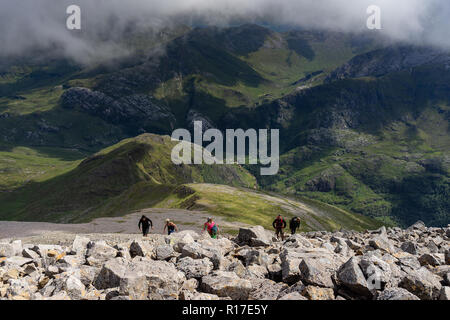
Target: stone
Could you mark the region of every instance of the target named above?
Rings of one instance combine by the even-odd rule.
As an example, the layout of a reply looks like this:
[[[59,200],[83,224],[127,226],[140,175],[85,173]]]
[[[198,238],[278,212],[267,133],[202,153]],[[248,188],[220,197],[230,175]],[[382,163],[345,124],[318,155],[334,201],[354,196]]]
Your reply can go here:
[[[267,266],[268,274],[268,278],[271,280],[278,282],[282,281],[282,271],[281,264],[279,263],[275,263]]]
[[[13,245],[9,243],[0,243],[0,257],[9,257],[14,256],[14,252],[15,253]]]
[[[253,289],[250,280],[241,279],[233,272],[218,271],[213,274],[209,275],[203,277],[201,283],[201,288],[204,292],[218,295],[220,297],[229,297],[234,300],[246,300]]]
[[[187,279],[196,278],[201,278],[207,275],[212,271],[214,267],[212,262],[208,258],[198,259],[193,259],[190,257],[184,257],[178,261],[176,266],[180,270],[185,274]]]
[[[306,286],[301,294],[310,300],[334,300],[335,298],[333,289],[329,288],[324,288],[313,286]]]
[[[442,259],[437,255],[439,254],[424,254],[420,256],[418,260],[421,266],[427,266],[427,265],[435,267],[440,265],[443,264],[443,259]]]
[[[281,283],[277,283],[273,281],[261,280],[263,281],[256,281],[251,283],[253,288],[249,295],[248,300],[276,300],[282,291],[287,289],[289,287],[285,284]]]
[[[88,248],[86,252],[86,260],[89,265],[97,267],[101,267],[105,262],[116,257],[118,253],[116,249],[110,246],[104,241],[92,241],[88,243]]]
[[[446,273],[443,277],[444,281],[444,283],[446,286],[450,286],[450,273]]]
[[[72,275],[68,277],[65,283],[65,288],[67,293],[72,300],[79,300],[83,299],[86,295],[86,290],[84,284],[76,277]]]
[[[241,245],[248,245],[252,247],[256,247],[261,246],[266,247],[271,245],[272,241],[271,237],[267,233],[265,229],[261,226],[255,226],[250,228],[240,228],[239,233],[237,237],[237,242]]]
[[[301,260],[299,267],[300,273],[300,278],[303,282],[311,285],[332,288],[335,286],[332,280],[332,277],[336,270],[333,267],[332,261],[323,258],[321,259],[305,259]]]
[[[5,261],[5,264],[18,266],[20,267],[24,266],[33,262],[33,259],[23,257],[19,256],[13,256],[9,258],[8,257]]]
[[[176,244],[175,242],[174,248],[176,252],[181,253],[183,248],[186,244],[190,244],[195,242],[195,241],[191,234],[187,233],[182,235],[178,238]]]
[[[420,221],[418,221],[406,229],[409,231],[415,230],[424,231],[426,230],[426,227],[425,223],[419,220]]]
[[[354,257],[352,257],[338,270],[337,274],[337,278],[340,284],[344,286],[351,291],[362,296],[371,297],[372,295],[365,277],[359,265],[359,261]]]
[[[127,296],[131,300],[146,300],[148,296],[148,283],[144,274],[138,272],[136,273],[126,273],[120,278],[119,293],[120,296]]]
[[[190,257],[194,259],[201,259],[206,258],[210,259],[214,266],[214,269],[219,269],[221,265],[223,257],[223,253],[221,252],[219,248],[206,246],[205,247],[195,241],[194,243],[189,244],[185,245],[182,250],[181,257]]]
[[[308,300],[308,298],[307,298],[299,293],[300,292],[292,292],[287,294],[286,294],[279,298],[278,300]]]
[[[390,264],[386,262],[374,255],[366,255],[361,257],[359,264],[360,267],[363,272],[365,278],[366,278],[368,289],[372,291],[378,290],[382,290],[390,283],[393,276],[393,272]]]
[[[139,272],[145,275],[149,288],[149,294],[148,299],[153,300],[169,300],[178,299],[178,296],[180,289],[186,278],[183,272],[177,270],[173,264],[165,261],[157,261],[146,258],[136,257],[130,262],[126,271],[128,273]]]
[[[216,294],[202,293],[195,293],[192,298],[191,300],[220,300],[219,296],[215,295]]]
[[[160,245],[156,247],[155,252],[156,250],[156,259],[159,260],[167,260],[175,256],[174,254],[175,252],[172,246],[171,245],[163,244],[165,245]]]
[[[133,258],[137,256],[148,257],[152,257],[154,252],[154,247],[149,244],[143,241],[139,240],[134,240],[130,245],[129,251],[131,258]]]
[[[388,253],[393,253],[395,252],[395,248],[392,242],[384,235],[380,235],[373,238],[369,241],[370,246],[371,246],[376,249],[379,249]]]
[[[89,238],[77,235],[76,235],[74,240],[72,244],[72,248],[71,250],[72,254],[78,255],[82,255],[82,256],[86,255],[87,247],[90,241],[90,239]]]
[[[40,256],[39,255],[39,254],[34,251],[30,249],[24,248],[22,251],[22,256],[25,258],[33,259],[34,260],[38,260]]]
[[[38,244],[40,245],[36,245],[30,249],[34,251],[42,258],[44,258],[48,257],[48,252],[57,253],[53,256],[56,256],[63,253],[64,252],[63,248],[59,245],[50,245]]]
[[[92,286],[95,279],[100,272],[100,268],[94,267],[87,265],[82,265],[80,266],[79,267],[79,271],[80,281],[88,288],[91,284]]]
[[[403,288],[387,288],[377,296],[377,300],[420,300],[419,298],[405,289]]]
[[[404,251],[409,253],[413,255],[416,255],[418,253],[418,249],[417,244],[411,241],[407,241],[403,243],[402,242],[401,249]]]
[[[448,300],[446,301],[450,300],[450,286],[445,286],[441,288],[439,300]]]
[[[445,253],[445,264],[450,265],[450,250],[446,250]]]
[[[268,271],[266,267],[265,266],[257,265],[251,265],[247,267],[247,278],[252,278],[263,279],[267,278],[268,274]]]
[[[280,254],[282,273],[282,281],[289,284],[292,284],[300,280],[302,277],[300,270],[300,263],[305,259],[310,265],[314,266],[314,264],[325,266],[326,270],[323,271],[323,275],[322,282],[327,276],[327,274],[331,273],[338,269],[339,266],[345,262],[345,259],[340,255],[334,253],[330,253],[328,250],[321,248],[298,248],[294,249],[284,249]],[[312,279],[314,273],[309,274],[305,272],[305,277]],[[307,259],[313,259],[318,261],[313,263]],[[328,280],[326,280],[327,284],[330,284]],[[309,270],[308,269],[305,265],[305,270]],[[314,274],[314,276],[319,276],[318,274]],[[311,268],[311,272],[315,271]]]
[[[99,273],[96,277],[93,284],[95,288],[100,289],[104,289],[118,287],[120,286],[120,279],[124,276],[127,271],[127,261],[123,258],[119,257],[119,258],[112,259],[106,262],[102,267]]]
[[[407,290],[417,296],[422,300],[434,300],[438,298],[440,294],[441,286],[440,282],[440,278],[429,271],[424,267],[417,270],[413,270],[406,274],[398,286]]]

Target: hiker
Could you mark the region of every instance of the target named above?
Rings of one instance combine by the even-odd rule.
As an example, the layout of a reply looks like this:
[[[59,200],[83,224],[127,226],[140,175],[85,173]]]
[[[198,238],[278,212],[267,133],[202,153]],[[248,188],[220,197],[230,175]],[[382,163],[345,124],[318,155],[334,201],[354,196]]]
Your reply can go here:
[[[300,226],[301,221],[299,217],[293,217],[290,221],[289,225],[291,232],[292,236],[293,235],[297,232],[296,231]]]
[[[286,223],[282,217],[281,215],[278,215],[276,219],[273,222],[273,226],[275,229],[275,234],[276,234],[278,241],[280,236],[281,234],[281,238],[284,242],[284,234],[283,229],[286,228]]]
[[[217,234],[218,230],[217,223],[214,222],[212,218],[209,217],[204,225],[204,231],[207,230],[207,231],[211,237],[212,238],[216,239],[217,238]]]
[[[164,228],[164,233],[165,231],[166,227],[168,231],[168,235],[172,235],[171,234],[176,231],[178,232],[178,228],[177,227],[175,223],[174,225],[174,223],[169,220],[171,219],[166,219],[166,222]]]
[[[149,229],[150,225],[153,230],[153,224],[151,220],[144,215],[142,215],[141,220],[140,218],[138,225],[140,231],[141,229],[141,224],[142,226],[142,232],[144,237],[148,236]]]

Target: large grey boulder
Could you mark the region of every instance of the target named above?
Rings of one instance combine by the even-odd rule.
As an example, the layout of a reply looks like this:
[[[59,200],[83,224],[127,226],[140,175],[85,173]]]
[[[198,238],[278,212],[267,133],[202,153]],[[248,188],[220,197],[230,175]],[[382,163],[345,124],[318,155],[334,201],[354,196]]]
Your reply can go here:
[[[196,278],[200,278],[207,275],[212,271],[214,267],[212,262],[208,258],[198,259],[193,259],[190,257],[185,257],[180,259],[177,263],[177,268],[185,274],[187,279]]]
[[[87,247],[90,241],[90,239],[89,238],[77,235],[76,236],[72,244],[72,251],[71,249],[72,254],[84,256],[82,255],[86,255]]]
[[[300,274],[300,278],[303,282],[314,286],[318,286],[331,288],[335,287],[332,278],[335,273],[337,268],[333,261],[325,258],[317,259],[310,258],[302,259],[299,266]]]
[[[377,290],[381,290],[386,287],[386,285],[390,283],[393,277],[393,272],[390,264],[384,261],[380,258],[375,255],[368,255],[361,257],[359,265],[366,279],[369,290],[373,292]]]
[[[261,280],[257,281],[252,281],[253,288],[249,295],[248,300],[276,300],[279,296],[282,291],[287,289],[289,287],[285,284],[281,283],[277,283],[273,281],[269,280]]]
[[[126,270],[130,273],[137,272],[144,274],[148,283],[148,293],[149,291],[148,299],[153,300],[169,300],[178,299],[179,295],[180,289],[186,278],[183,272],[177,270],[174,264],[164,261],[157,261],[147,258],[135,257]]]
[[[377,296],[377,300],[420,300],[419,298],[405,289],[403,288],[387,288]]]
[[[421,266],[430,266],[435,267],[444,264],[444,255],[435,253],[430,254],[426,253],[425,253],[418,258],[419,263],[420,261]]]
[[[0,257],[10,257],[15,255],[15,251],[13,245],[10,243],[0,243]]]
[[[402,242],[401,249],[404,251],[409,253],[413,255],[416,255],[418,252],[418,248],[417,244],[411,241],[407,241],[403,243]]]
[[[282,281],[289,284],[295,283],[303,278],[309,280],[312,284],[316,281],[321,284],[332,285],[327,278],[345,262],[345,258],[341,255],[335,254],[324,248],[296,248],[294,249],[284,249],[280,254],[282,273]],[[300,267],[301,260],[307,260],[303,267],[304,274],[301,274]],[[325,269],[320,270],[321,266]]]
[[[156,258],[158,260],[167,260],[175,256],[175,252],[172,246],[167,244],[162,244],[164,245],[160,245],[155,248]]]
[[[101,267],[105,262],[116,257],[118,252],[116,249],[109,245],[104,241],[92,241],[88,243],[88,248],[86,252],[86,260],[89,265],[97,267]]]
[[[22,256],[26,258],[29,258],[35,261],[36,261],[40,258],[39,254],[32,250],[27,248],[24,248],[22,251]]]
[[[126,273],[120,278],[119,285],[119,295],[128,297],[131,300],[143,300],[147,299],[148,295],[148,283],[145,275],[139,272],[134,273],[130,273]]]
[[[250,228],[240,228],[239,233],[237,237],[237,242],[241,245],[248,245],[252,247],[264,246],[265,247],[272,245],[272,238],[268,234],[265,229],[261,226],[255,226]]]
[[[337,279],[340,285],[345,287],[356,294],[360,295],[364,297],[372,297],[372,293],[367,282],[362,270],[359,266],[359,262],[357,258],[351,257],[337,272]]]
[[[413,270],[406,274],[402,280],[399,284],[399,286],[405,289],[414,294],[423,300],[434,300],[438,298],[440,294],[441,287],[440,278],[432,273],[424,267],[417,270]]]
[[[217,294],[220,297],[229,297],[234,300],[244,300],[248,299],[249,295],[253,288],[249,280],[242,279],[238,277],[235,273],[231,272],[217,271],[212,274],[203,277],[201,283],[201,290],[207,293]]]
[[[118,287],[120,286],[120,279],[126,274],[127,270],[128,262],[123,258],[119,257],[119,258],[112,259],[106,262],[102,267],[99,273],[94,280],[93,285],[98,289],[104,289]]]
[[[392,242],[386,235],[382,234],[372,238],[369,242],[369,243],[373,248],[382,250],[388,253],[393,253],[396,251],[394,246]]]
[[[86,289],[84,285],[81,281],[80,279],[73,275],[70,275],[65,281],[65,290],[69,296],[72,300],[80,300],[86,297]]]
[[[153,256],[154,250],[153,246],[146,242],[139,240],[134,240],[130,245],[129,252],[132,259],[136,256],[146,257],[151,257]]]
[[[208,246],[202,246],[199,242],[196,242],[185,245],[182,250],[181,257],[190,257],[194,259],[201,259],[206,258],[210,259],[214,266],[214,269],[219,269],[221,265],[223,258],[223,252],[221,252],[220,248]]]

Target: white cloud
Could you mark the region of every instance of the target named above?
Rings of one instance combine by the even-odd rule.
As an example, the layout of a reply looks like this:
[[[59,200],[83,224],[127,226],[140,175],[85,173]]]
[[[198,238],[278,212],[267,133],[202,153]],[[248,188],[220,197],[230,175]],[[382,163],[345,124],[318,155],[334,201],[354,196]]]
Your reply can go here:
[[[115,41],[130,23],[140,27],[162,27],[177,21],[177,17],[195,16],[211,24],[225,24],[236,17],[245,18],[250,22],[264,20],[269,20],[279,24],[290,24],[310,28],[357,32],[365,30],[367,17],[366,10],[368,6],[374,4],[381,7],[382,33],[395,40],[408,41],[450,48],[450,40],[448,33],[450,22],[450,1],[444,0],[267,0],[109,0],[0,0],[0,55],[15,55],[30,51],[37,46],[45,48],[55,44],[61,47],[64,54],[78,61],[88,61],[94,58],[106,58],[110,55],[126,53],[126,48],[120,48]],[[78,4],[82,10],[82,33],[66,30],[66,8],[71,4]]]

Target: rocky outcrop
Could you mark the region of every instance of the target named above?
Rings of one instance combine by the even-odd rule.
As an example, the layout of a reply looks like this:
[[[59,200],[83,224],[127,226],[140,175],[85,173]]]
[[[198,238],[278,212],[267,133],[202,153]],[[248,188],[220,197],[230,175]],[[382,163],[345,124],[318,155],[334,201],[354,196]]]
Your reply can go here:
[[[242,228],[236,238],[211,239],[208,235],[200,235],[192,231],[185,231],[168,236],[154,234],[144,239],[137,235],[127,242],[109,239],[101,240],[90,240],[89,235],[76,236],[71,245],[23,244],[20,240],[11,242],[0,242],[0,299],[23,300],[137,300],[156,299],[211,300],[229,299],[240,300],[406,300],[448,300],[450,296],[450,268],[448,257],[450,246],[449,228],[428,228],[421,222],[405,230],[398,228],[384,228],[360,233],[351,231],[331,232],[313,232],[291,236],[283,242],[274,241],[271,234],[262,227]]]
[[[175,123],[175,118],[168,108],[152,97],[144,94],[136,94],[124,96],[118,99],[114,99],[102,92],[80,87],[74,87],[67,90],[62,94],[60,103],[63,108],[68,109],[76,109],[101,118],[114,124],[124,125],[128,127],[133,127],[141,130],[141,133],[150,129],[160,128],[162,123],[168,131],[172,129]]]
[[[441,51],[423,47],[403,46],[394,46],[373,51],[363,54],[357,56],[331,73],[326,80],[327,82],[349,78],[357,78],[371,76],[378,77],[392,72],[409,69],[415,67],[426,64],[437,63],[449,63],[450,57],[447,53]]]

